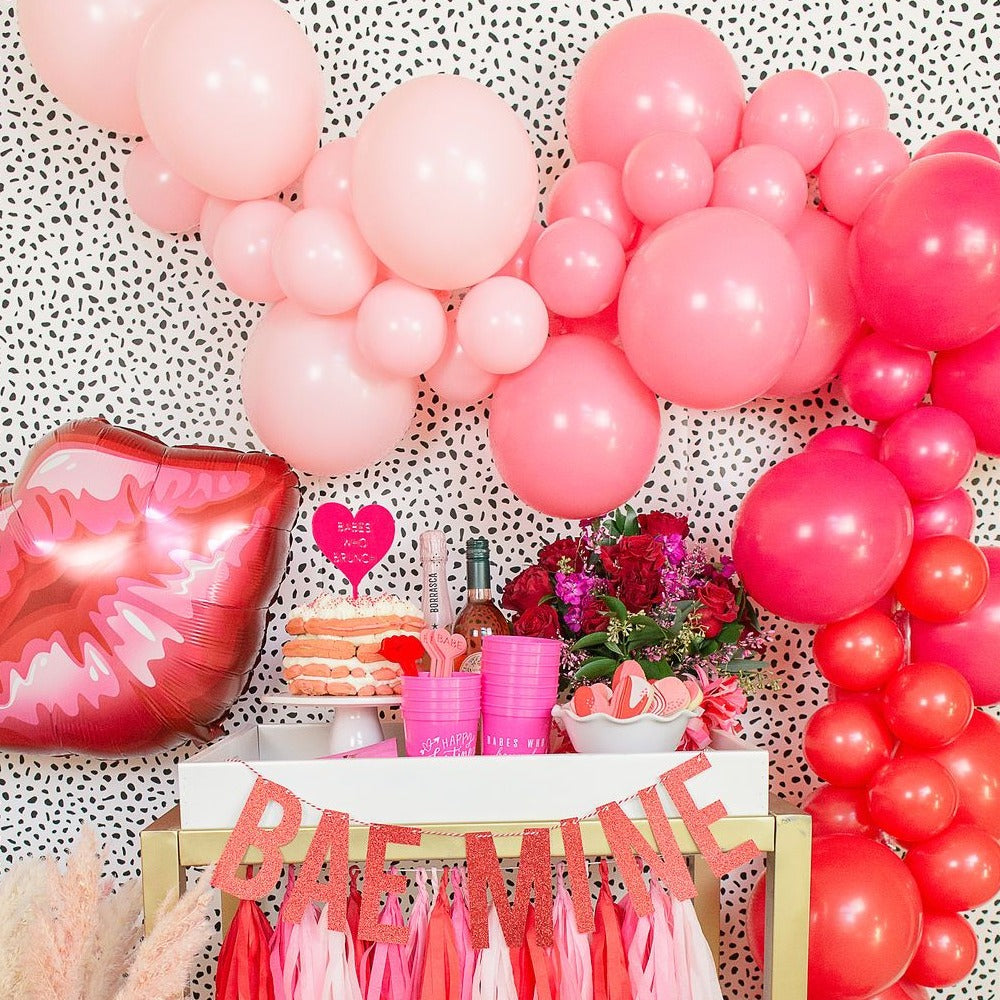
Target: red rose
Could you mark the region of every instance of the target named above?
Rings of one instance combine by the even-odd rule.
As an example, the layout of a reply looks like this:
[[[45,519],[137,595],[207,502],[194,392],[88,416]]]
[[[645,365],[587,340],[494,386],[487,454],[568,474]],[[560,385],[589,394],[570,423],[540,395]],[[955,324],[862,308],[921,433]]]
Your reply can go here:
[[[661,536],[678,535],[683,538],[689,537],[690,527],[686,517],[674,515],[661,511],[655,511],[638,515],[638,523],[643,533],[654,536]]]
[[[612,591],[625,605],[630,612],[645,611],[663,601],[661,575],[666,559],[662,544],[648,535],[622,537],[616,544],[601,548],[601,559],[612,586]]]
[[[536,607],[547,596],[554,593],[549,573],[540,566],[532,566],[507,583],[503,591],[502,607],[517,612],[523,612]]]
[[[513,630],[516,635],[525,636],[556,639],[560,638],[558,617],[555,608],[548,604],[542,604],[525,611],[513,619]]]
[[[607,606],[599,599],[591,599],[583,606],[581,614],[581,634],[589,634],[606,631],[610,618]]]
[[[569,565],[571,572],[580,572],[583,568],[583,559],[581,554],[579,541],[572,538],[560,538],[546,546],[539,553],[539,564],[546,570],[553,573],[563,571],[560,564],[564,563]]]
[[[693,615],[697,620],[691,624],[697,624],[707,638],[714,638],[719,634],[724,624],[735,621],[737,616],[737,607],[734,593],[727,587],[712,583],[706,583],[696,593],[696,600],[700,606]]]

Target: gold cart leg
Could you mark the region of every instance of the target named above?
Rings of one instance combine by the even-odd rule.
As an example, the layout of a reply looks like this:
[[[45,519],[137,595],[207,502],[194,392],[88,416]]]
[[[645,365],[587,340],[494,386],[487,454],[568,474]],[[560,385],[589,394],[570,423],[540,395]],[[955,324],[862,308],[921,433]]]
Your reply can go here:
[[[702,931],[714,955],[717,971],[720,964],[721,884],[712,873],[702,855],[695,855],[692,859],[692,874],[697,893],[693,903]]]
[[[785,812],[774,816],[776,824],[774,850],[768,857],[768,872],[764,967],[764,1000],[806,1000],[811,856],[811,816]]]
[[[142,879],[145,933],[149,933],[153,926],[162,903],[173,895],[179,896],[185,889],[185,872],[180,863],[179,839],[173,814],[175,810],[167,814],[140,834],[140,855]]]

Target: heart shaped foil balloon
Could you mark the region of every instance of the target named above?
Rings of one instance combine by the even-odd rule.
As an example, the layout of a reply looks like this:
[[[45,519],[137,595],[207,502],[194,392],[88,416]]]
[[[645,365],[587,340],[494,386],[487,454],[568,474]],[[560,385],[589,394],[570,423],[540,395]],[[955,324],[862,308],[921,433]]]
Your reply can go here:
[[[218,723],[245,686],[262,644],[268,607],[283,576],[298,499],[297,478],[283,460],[267,455],[201,447],[169,448],[155,439],[96,419],[68,424],[34,445],[15,484],[0,488],[0,746],[43,752],[79,751],[104,756],[124,756],[169,748],[185,738],[204,740],[218,734]]]

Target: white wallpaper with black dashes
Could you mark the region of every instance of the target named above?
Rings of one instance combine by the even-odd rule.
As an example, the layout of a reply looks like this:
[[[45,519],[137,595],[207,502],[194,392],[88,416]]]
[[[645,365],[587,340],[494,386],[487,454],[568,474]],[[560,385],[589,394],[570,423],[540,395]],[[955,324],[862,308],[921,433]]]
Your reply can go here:
[[[13,477],[32,441],[67,419],[97,414],[175,442],[195,441],[235,447],[255,446],[239,401],[238,374],[247,336],[261,312],[225,292],[195,238],[158,238],[133,221],[120,191],[121,169],[130,143],[78,121],[36,80],[17,37],[13,3],[2,0],[0,26],[4,79],[0,128],[0,479]],[[544,184],[569,164],[562,125],[563,95],[575,62],[591,41],[628,12],[673,8],[700,19],[733,47],[750,87],[777,70],[855,68],[875,74],[888,92],[895,127],[911,145],[960,124],[998,136],[1000,0],[972,0],[964,3],[728,2],[682,5],[439,2],[366,4],[327,0],[286,0],[321,54],[328,75],[327,135],[350,134],[374,100],[418,70],[458,71],[489,85],[524,115],[539,151]],[[310,513],[330,498],[351,505],[380,500],[401,514],[401,537],[371,585],[407,593],[417,584],[416,538],[428,526],[448,529],[456,550],[466,529],[482,530],[492,539],[498,581],[504,581],[541,539],[568,527],[523,508],[494,473],[480,406],[456,410],[424,395],[409,435],[393,456],[360,474],[335,480],[306,480],[291,562],[253,683],[234,711],[229,727],[275,717],[259,705],[260,695],[279,689],[277,653],[284,617],[290,605],[338,581],[309,541]],[[85,822],[96,826],[110,847],[109,869],[119,877],[136,873],[138,831],[175,802],[174,765],[190,749],[122,762],[0,754],[0,863],[67,844]],[[666,406],[660,458],[636,503],[691,509],[700,533],[727,544],[739,499],[757,476],[782,457],[799,450],[814,430],[853,418],[828,389],[806,399],[707,415]],[[800,748],[803,722],[825,700],[824,685],[809,663],[810,631],[781,624],[776,656],[784,688],[757,699],[748,719],[750,735],[770,748],[772,789],[797,803],[809,786]],[[727,997],[755,997],[760,984],[745,953],[742,914],[749,878],[730,879],[725,918],[724,976]],[[974,914],[982,956],[967,984],[939,996],[986,999],[1000,997],[1000,905]],[[980,511],[979,540],[997,544],[1000,472],[995,462],[980,461],[969,479]],[[208,962],[200,972],[195,997],[210,998]]]

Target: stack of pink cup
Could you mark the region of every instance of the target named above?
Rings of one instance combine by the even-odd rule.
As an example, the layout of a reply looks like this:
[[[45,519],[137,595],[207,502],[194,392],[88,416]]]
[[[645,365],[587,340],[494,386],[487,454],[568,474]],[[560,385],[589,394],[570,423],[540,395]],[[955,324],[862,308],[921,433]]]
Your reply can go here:
[[[487,755],[524,755],[543,754],[548,752],[552,708],[557,699],[562,643],[557,640],[530,637],[489,635],[483,638],[481,670],[482,674],[482,754]]]
[[[476,750],[481,703],[481,675],[472,673],[458,673],[445,677],[436,677],[424,672],[416,676],[403,676],[402,681],[402,714],[404,726],[406,755],[410,757],[451,756],[473,756]]]

